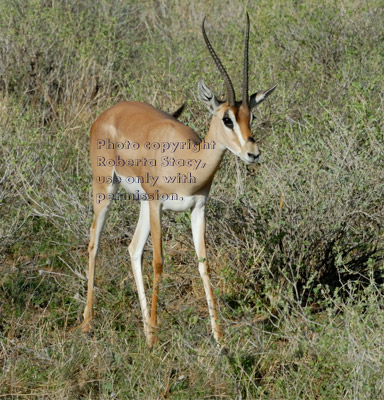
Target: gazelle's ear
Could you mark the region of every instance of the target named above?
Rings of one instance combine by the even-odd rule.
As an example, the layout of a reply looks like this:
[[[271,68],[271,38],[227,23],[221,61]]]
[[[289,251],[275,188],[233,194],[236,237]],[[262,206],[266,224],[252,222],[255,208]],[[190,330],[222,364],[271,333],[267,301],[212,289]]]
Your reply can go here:
[[[252,109],[262,102],[263,101],[274,91],[277,86],[277,84],[264,91],[257,92],[250,97],[250,108]]]
[[[198,96],[201,101],[206,105],[208,109],[211,114],[215,114],[216,110],[220,107],[220,103],[212,91],[204,84],[203,80],[200,80],[198,84]]]

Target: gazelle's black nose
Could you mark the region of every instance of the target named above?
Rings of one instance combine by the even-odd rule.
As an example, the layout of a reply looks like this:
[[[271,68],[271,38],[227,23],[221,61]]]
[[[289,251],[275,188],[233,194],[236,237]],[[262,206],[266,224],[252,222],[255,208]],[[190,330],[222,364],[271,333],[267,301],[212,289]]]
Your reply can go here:
[[[260,157],[260,153],[255,153],[257,154],[251,153],[247,153],[247,155],[249,158],[251,162],[256,162],[259,158]]]

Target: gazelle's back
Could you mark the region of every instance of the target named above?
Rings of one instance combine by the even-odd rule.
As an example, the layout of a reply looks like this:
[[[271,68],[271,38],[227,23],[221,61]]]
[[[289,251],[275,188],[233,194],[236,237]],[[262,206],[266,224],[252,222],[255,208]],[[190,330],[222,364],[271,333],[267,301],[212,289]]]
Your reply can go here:
[[[96,120],[91,129],[91,151],[98,139],[104,140],[108,138],[112,141],[119,142],[126,140],[134,141],[140,144],[149,141],[154,141],[161,142],[162,138],[161,135],[164,130],[175,132],[175,139],[180,140],[185,140],[189,139],[200,142],[200,139],[192,129],[182,124],[171,115],[155,108],[147,103],[132,101],[126,101],[117,104],[104,112]]]

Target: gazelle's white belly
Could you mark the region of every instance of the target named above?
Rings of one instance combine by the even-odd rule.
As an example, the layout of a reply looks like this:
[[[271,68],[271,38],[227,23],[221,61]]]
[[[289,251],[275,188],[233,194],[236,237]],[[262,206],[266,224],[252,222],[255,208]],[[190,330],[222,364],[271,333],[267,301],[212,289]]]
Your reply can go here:
[[[154,200],[161,200],[163,206],[163,210],[168,210],[180,212],[185,211],[193,207],[198,203],[200,204],[205,203],[207,197],[200,195],[195,195],[185,196],[175,193],[169,194],[159,193],[155,191],[152,193],[146,193],[139,181],[131,179],[127,179],[126,177],[116,174],[121,180],[120,184],[128,193],[135,194],[135,199],[145,201],[145,199],[149,200],[150,196],[154,196]]]
[[[172,199],[168,199],[164,201],[163,202],[163,210],[169,210],[176,211],[180,212],[185,211],[196,205],[197,199],[200,196],[195,196],[191,195],[193,196],[179,196],[178,200]]]
[[[145,196],[147,194],[146,193],[142,187],[141,183],[139,182],[137,178],[131,177],[125,177],[121,175],[120,175],[115,172],[119,179],[120,177],[120,181],[119,185],[123,187],[128,193],[137,194],[141,197]]]

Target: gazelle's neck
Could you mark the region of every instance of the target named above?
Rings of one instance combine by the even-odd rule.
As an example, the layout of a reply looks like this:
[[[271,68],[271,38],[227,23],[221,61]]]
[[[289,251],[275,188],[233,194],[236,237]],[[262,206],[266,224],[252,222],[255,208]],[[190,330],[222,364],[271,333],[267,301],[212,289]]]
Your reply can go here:
[[[213,115],[208,132],[204,138],[202,143],[200,151],[196,154],[197,158],[201,160],[201,165],[204,165],[204,170],[203,168],[205,178],[203,182],[201,181],[205,185],[212,181],[217,170],[220,166],[220,164],[226,151],[226,148],[221,139],[217,133],[218,131],[216,127],[217,120],[215,121],[216,117]]]

